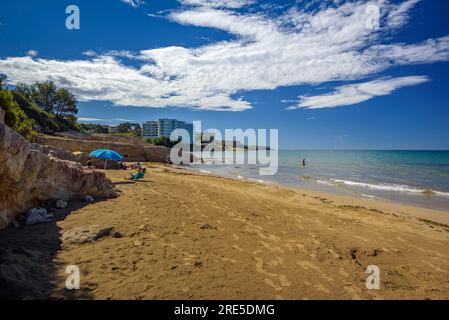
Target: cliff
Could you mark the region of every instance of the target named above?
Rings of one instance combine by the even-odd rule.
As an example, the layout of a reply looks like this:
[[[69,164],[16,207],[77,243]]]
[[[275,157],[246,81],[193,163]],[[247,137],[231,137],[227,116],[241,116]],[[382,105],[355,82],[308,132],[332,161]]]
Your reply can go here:
[[[42,145],[46,145],[68,150],[72,152],[80,152],[89,153],[95,150],[102,149],[108,149],[116,151],[124,156],[127,155],[126,161],[133,162],[167,162],[170,152],[169,148],[151,145],[144,143],[140,139],[119,137],[103,135],[62,134],[64,135],[52,136],[42,135],[37,138],[37,142]]]
[[[113,185],[102,172],[86,172],[79,163],[61,160],[46,154],[35,148],[24,138],[12,130],[3,123],[3,113],[0,107],[0,230],[24,212],[45,201],[61,199],[68,200],[89,195],[98,198],[111,197],[116,195]]]

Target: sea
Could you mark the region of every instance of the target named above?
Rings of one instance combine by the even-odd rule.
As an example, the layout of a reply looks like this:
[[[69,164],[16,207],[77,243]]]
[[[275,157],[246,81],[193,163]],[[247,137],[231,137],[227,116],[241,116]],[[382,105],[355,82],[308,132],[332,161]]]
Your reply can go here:
[[[216,152],[210,157],[204,159],[204,163],[192,166],[194,170],[244,180],[255,181],[268,184],[272,183],[343,195],[355,196],[371,200],[388,200],[414,206],[449,211],[449,151],[367,151],[317,150],[279,150],[278,155],[278,170],[276,174],[271,176],[262,176],[258,173],[261,165],[247,164],[224,164],[222,160],[226,158],[233,159],[244,159],[248,156],[246,151],[224,152]],[[301,166],[304,158],[306,162],[306,167]],[[268,153],[277,151],[262,151]]]

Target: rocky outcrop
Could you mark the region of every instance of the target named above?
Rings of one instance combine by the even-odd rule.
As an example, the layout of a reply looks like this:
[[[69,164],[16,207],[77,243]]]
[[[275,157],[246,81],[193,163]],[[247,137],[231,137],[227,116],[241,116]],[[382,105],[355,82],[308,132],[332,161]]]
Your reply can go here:
[[[132,162],[160,162],[164,163],[168,161],[170,149],[163,147],[146,144],[140,140],[135,138],[129,138],[109,136],[110,137],[75,134],[66,135],[52,136],[41,135],[37,138],[37,142],[42,145],[47,145],[58,148],[68,150],[72,152],[78,152],[89,153],[95,150],[102,149],[108,149],[113,150],[127,157],[125,161]]]
[[[113,185],[102,172],[85,171],[80,163],[61,160],[42,152],[36,148],[32,148],[29,142],[4,124],[0,122],[0,228],[4,227],[22,213],[44,201],[61,199],[66,200],[83,197],[89,195],[99,198],[111,197],[116,195]]]
[[[0,106],[0,123],[4,123],[4,120],[5,112]]]
[[[89,153],[83,152],[74,154],[74,153],[68,150],[62,149],[57,147],[46,145],[42,145],[35,143],[31,145],[32,150],[37,150],[45,154],[50,155],[58,159],[70,161],[77,162],[85,166],[87,165],[88,161],[91,161],[93,165],[97,168],[101,169],[116,170],[120,168],[118,162],[114,161],[106,161],[102,159],[98,159],[89,157]]]

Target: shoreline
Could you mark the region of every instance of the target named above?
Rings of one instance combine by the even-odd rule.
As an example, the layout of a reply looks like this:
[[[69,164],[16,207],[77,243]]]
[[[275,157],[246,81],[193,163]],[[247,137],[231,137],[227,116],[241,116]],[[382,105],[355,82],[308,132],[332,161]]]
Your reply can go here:
[[[367,199],[362,196],[358,197],[355,195],[347,195],[336,192],[334,193],[309,189],[305,187],[293,186],[276,182],[268,181],[262,179],[260,180],[243,177],[235,177],[228,175],[222,175],[201,169],[196,169],[192,167],[173,166],[175,169],[186,170],[202,175],[209,176],[247,183],[252,183],[300,192],[305,194],[327,198],[332,198],[340,204],[343,205],[347,203],[354,206],[361,206],[373,210],[379,209],[389,211],[398,211],[403,215],[418,219],[429,220],[435,223],[447,225],[449,228],[449,211],[422,207],[420,206],[382,198]]]

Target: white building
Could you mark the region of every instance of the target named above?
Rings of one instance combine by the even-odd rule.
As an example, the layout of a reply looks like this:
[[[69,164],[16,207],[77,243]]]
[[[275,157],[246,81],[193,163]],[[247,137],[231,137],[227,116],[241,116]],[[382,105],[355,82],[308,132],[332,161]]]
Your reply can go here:
[[[191,141],[193,140],[193,124],[187,123],[184,121],[179,121],[175,119],[161,119],[154,121],[149,121],[142,124],[142,137],[146,138],[169,137],[174,130],[179,129],[184,129],[188,131],[190,135]]]
[[[110,134],[114,134],[118,132],[118,130],[117,126],[108,126],[108,133]]]

